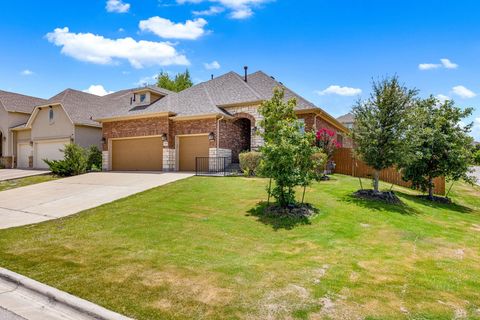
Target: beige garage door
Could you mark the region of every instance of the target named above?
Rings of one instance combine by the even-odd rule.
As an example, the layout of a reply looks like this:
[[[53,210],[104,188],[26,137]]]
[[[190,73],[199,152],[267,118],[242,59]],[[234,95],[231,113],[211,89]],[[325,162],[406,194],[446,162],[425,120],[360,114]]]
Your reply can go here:
[[[163,143],[161,137],[154,137],[150,138],[140,138],[120,140],[112,140],[112,170],[119,171],[161,171],[163,166]]]
[[[32,154],[32,148],[29,143],[19,143],[17,146],[17,168],[29,168],[29,158]]]
[[[36,142],[34,148],[35,152],[34,159],[34,168],[39,169],[47,169],[48,165],[44,161],[45,159],[52,160],[60,160],[64,159],[64,154],[62,150],[64,149],[65,145],[69,144],[71,140],[52,140],[50,141],[44,141]]]
[[[180,171],[195,171],[195,161],[196,157],[209,157],[209,141],[207,135],[203,135],[201,136],[185,136],[179,138],[179,167]]]

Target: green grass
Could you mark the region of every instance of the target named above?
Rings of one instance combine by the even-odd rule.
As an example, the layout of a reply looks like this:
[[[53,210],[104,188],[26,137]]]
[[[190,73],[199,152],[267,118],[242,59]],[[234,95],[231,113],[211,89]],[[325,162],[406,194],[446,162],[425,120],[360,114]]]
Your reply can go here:
[[[450,319],[454,317],[480,319],[480,188],[457,184],[451,192],[455,205],[434,204],[415,198],[414,193],[406,189],[396,188],[404,206],[396,206],[354,199],[350,194],[358,188],[358,179],[337,175],[332,181],[319,183],[307,190],[306,199],[319,209],[319,214],[306,223],[267,219],[258,215],[257,204],[265,199],[266,180],[241,178],[209,178],[195,177],[152,190],[66,218],[37,225],[0,231],[0,265],[137,319]]]
[[[46,175],[41,175],[33,176],[22,178],[11,180],[4,181],[0,181],[0,191],[3,191],[16,188],[50,181],[58,179],[59,178],[52,175],[48,174]]]

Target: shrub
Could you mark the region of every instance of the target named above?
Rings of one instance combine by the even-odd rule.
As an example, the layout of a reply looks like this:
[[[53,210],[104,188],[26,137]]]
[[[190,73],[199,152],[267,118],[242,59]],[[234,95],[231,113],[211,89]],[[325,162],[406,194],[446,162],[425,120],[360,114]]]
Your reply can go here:
[[[88,148],[87,153],[87,170],[94,171],[101,171],[98,169],[101,169],[102,165],[102,153],[98,147],[94,145],[93,145]]]
[[[64,160],[43,160],[47,164],[52,172],[53,173],[60,176],[70,176],[82,174],[86,172],[87,168],[87,158],[85,150],[81,147],[75,144],[67,144],[63,150],[61,150],[64,154]]]
[[[239,156],[240,168],[245,175],[248,176],[256,176],[258,171],[258,167],[259,167],[262,155],[260,152],[252,151],[248,152],[242,152]]]
[[[313,167],[313,169],[315,177],[315,180],[319,181],[324,174],[325,168],[326,162],[327,164],[328,157],[325,153],[321,152],[317,152],[312,155]]]

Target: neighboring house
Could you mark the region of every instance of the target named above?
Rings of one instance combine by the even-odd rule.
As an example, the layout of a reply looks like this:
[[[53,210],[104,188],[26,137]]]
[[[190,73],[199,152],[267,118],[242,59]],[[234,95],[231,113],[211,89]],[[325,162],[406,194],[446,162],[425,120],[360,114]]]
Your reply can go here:
[[[262,138],[258,135],[260,116],[258,108],[262,102],[271,98],[275,87],[284,87],[286,99],[295,98],[297,102],[296,114],[305,125],[305,130],[318,130],[322,128],[328,128],[336,132],[336,139],[346,145],[351,145],[350,139],[345,137],[349,130],[334,118],[324,111],[287,88],[273,78],[262,72],[258,72],[242,77],[233,71],[224,75],[196,85],[178,93],[151,87],[134,90],[125,90],[103,97],[110,111],[96,118],[103,125],[103,170],[138,170],[191,171],[195,170],[195,157],[225,157],[230,162],[238,162],[238,156],[241,151],[257,149],[263,144]]]
[[[102,133],[101,124],[91,119],[101,114],[107,106],[101,97],[72,89],[68,89],[47,100],[37,104],[27,122],[12,129],[15,133],[15,139],[17,146],[15,155],[18,168],[28,168],[43,169],[48,167],[44,160],[61,160],[64,156],[61,150],[66,144],[75,143],[83,147],[94,145],[101,147],[102,141]]]
[[[12,168],[14,164],[13,156],[16,152],[16,144],[14,140],[14,135],[11,129],[27,122],[35,106],[41,104],[45,103],[45,100],[38,98],[0,90],[0,164],[7,168]]]
[[[348,113],[344,115],[337,118],[337,120],[341,123],[346,127],[351,130],[353,128],[355,120],[354,116],[352,113]]]

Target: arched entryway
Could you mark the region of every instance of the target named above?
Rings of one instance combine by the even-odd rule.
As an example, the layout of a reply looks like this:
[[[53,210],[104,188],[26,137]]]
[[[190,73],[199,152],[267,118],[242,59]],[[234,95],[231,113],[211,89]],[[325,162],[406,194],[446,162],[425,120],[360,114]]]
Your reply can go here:
[[[253,128],[251,120],[247,118],[242,117],[234,120],[233,122],[231,148],[232,152],[232,163],[239,163],[239,153],[246,151],[250,151],[251,147],[251,140],[252,128]]]

